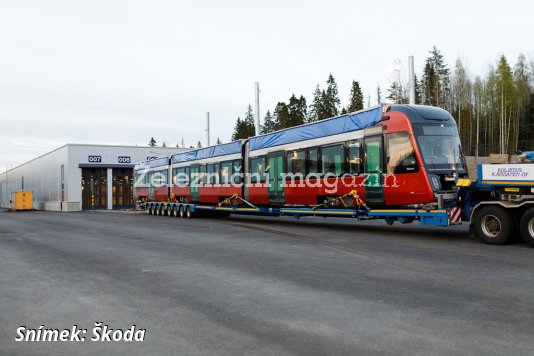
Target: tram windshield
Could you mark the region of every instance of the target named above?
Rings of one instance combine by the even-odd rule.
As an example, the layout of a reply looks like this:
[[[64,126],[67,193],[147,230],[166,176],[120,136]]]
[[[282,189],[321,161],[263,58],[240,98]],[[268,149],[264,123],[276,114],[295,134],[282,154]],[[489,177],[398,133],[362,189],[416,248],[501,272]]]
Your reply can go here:
[[[462,152],[461,145],[456,126],[439,124],[430,125],[422,124],[414,124],[414,129],[424,162],[428,171],[445,171],[461,173],[466,172],[464,157]]]

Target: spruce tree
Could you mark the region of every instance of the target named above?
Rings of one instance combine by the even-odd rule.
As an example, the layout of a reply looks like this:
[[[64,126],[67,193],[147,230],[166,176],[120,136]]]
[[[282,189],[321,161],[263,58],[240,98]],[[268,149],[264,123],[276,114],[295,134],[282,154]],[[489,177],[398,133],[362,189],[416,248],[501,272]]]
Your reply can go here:
[[[269,133],[275,131],[275,123],[272,115],[269,110],[268,112],[267,110],[266,116],[265,114],[264,122],[261,128],[261,133],[264,134]]]
[[[293,94],[289,100],[288,109],[288,116],[289,120],[288,123],[289,127],[301,125],[305,123],[307,112],[306,99],[301,95],[299,99]]]
[[[276,106],[274,111],[275,119],[275,129],[277,130],[284,129],[292,126],[291,125],[291,124],[289,116],[288,106],[283,102],[279,102]]]
[[[311,106],[310,104],[310,108],[308,116],[308,122],[314,122],[320,120],[320,118],[322,118],[324,111],[324,106],[323,101],[322,92],[319,86],[320,85],[317,85],[313,95],[313,100]]]
[[[202,145],[201,141],[198,141],[197,144],[197,148],[202,148]]]
[[[364,106],[364,96],[358,81],[353,80],[352,82],[351,91],[349,102],[349,104],[346,110],[346,111],[350,113],[355,111],[362,110]]]
[[[386,98],[386,99],[390,100],[394,103],[400,104],[404,104],[408,103],[409,100],[408,95],[406,88],[401,85],[398,81],[394,81],[388,90],[389,94]]]
[[[154,147],[158,144],[156,144],[156,141],[152,136],[148,144],[148,146],[153,147]]]
[[[330,72],[327,82],[327,87],[325,99],[324,104],[325,108],[325,112],[326,118],[337,116],[339,114],[340,100],[338,96],[338,91],[337,84],[332,74]]]
[[[245,128],[246,134],[249,135],[245,138],[251,137],[255,135],[255,119],[251,105],[249,104],[246,111],[245,116],[244,123],[245,121]]]
[[[437,75],[434,67],[430,60],[431,59],[427,59],[423,72],[422,85],[423,93],[423,98],[422,102],[426,105],[436,105],[437,100],[436,95],[438,83]]]
[[[234,131],[232,135],[232,141],[246,138],[248,138],[243,135],[245,135],[243,121],[238,116],[236,123],[234,127]]]
[[[217,145],[221,145],[222,143],[222,142],[218,136],[217,139],[216,143]]]
[[[421,81],[417,79],[417,75],[414,74],[414,78],[415,104],[422,104],[422,85]]]
[[[444,62],[443,57],[435,45],[430,53],[430,55],[426,60],[424,69],[422,82],[424,97],[423,102],[428,105],[432,105],[449,109],[450,103],[450,87],[449,70]]]
[[[377,88],[377,104],[380,104],[383,100],[382,95],[382,91],[380,85],[378,85]]]

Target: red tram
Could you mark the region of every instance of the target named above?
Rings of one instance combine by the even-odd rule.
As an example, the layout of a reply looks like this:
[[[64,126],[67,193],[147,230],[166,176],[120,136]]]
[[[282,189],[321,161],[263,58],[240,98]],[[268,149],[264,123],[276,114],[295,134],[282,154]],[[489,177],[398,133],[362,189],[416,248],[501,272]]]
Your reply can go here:
[[[453,193],[455,177],[466,176],[466,166],[455,121],[447,111],[434,107],[418,105],[392,105],[383,110],[382,106],[238,141],[177,154],[170,157],[139,163],[135,168],[135,191],[138,201],[175,201],[208,204],[216,204],[232,196],[238,196],[257,206],[314,206],[337,207],[343,202],[339,198],[349,194],[356,196],[371,207],[430,206]]]

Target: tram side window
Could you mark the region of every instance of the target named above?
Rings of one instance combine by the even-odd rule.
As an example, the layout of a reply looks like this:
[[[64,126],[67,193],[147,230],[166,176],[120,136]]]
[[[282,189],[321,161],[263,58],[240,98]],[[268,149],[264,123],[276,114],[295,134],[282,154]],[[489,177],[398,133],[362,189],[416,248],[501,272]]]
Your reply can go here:
[[[230,182],[230,177],[232,174],[232,162],[222,162],[221,165],[220,174],[221,184],[229,184]]]
[[[200,185],[200,166],[196,165],[195,166],[189,167],[189,184],[190,186],[194,186],[196,187]]]
[[[181,167],[183,168],[179,168],[172,170],[175,171],[175,172],[173,176],[173,180],[175,185],[178,186],[186,186],[188,182],[188,178],[189,174],[188,169],[185,167]]]
[[[359,141],[356,141],[348,143],[349,167],[348,173],[353,174],[358,174],[360,171],[361,160],[360,153],[360,143]]]
[[[340,175],[344,173],[344,164],[345,160],[344,155],[344,145],[334,145],[336,146],[321,147],[322,165],[322,173],[326,175],[327,174],[331,174]]]
[[[242,183],[242,179],[241,175],[243,171],[241,160],[236,160],[232,161],[232,183],[235,184],[240,184]]]
[[[166,170],[160,170],[162,171],[153,172],[151,173],[150,182],[154,184],[155,187],[166,187],[168,184],[168,171]]]
[[[215,164],[211,164],[207,165],[207,179],[206,181],[210,184],[219,184],[220,179],[219,174],[219,165],[220,164],[216,163]]]
[[[162,171],[161,170],[162,176],[162,183],[163,185],[161,186],[165,187],[168,186],[168,181],[169,183],[168,176],[168,170],[166,169]]]
[[[319,173],[318,158],[318,149],[316,148],[311,148],[307,151],[308,155],[307,164],[308,165],[307,170],[307,174],[310,174]]]
[[[286,153],[287,159],[287,173],[298,174],[302,174],[303,178],[306,173],[306,165],[305,152],[306,151],[302,150],[290,151]],[[287,179],[291,179],[289,176]]]
[[[176,168],[173,168],[172,171],[172,182],[173,186],[176,186],[177,185],[178,171],[180,169]]]
[[[207,168],[205,164],[204,165],[200,165],[200,169],[199,172],[200,176],[199,183],[202,184],[206,184],[207,180],[207,174],[206,176],[207,171]]]
[[[390,174],[413,173],[417,172],[419,169],[415,155],[414,148],[409,135],[407,132],[398,132],[398,133],[387,134],[387,173]]]
[[[265,156],[261,156],[262,157],[250,158],[250,163],[251,183],[261,183],[265,182]]]

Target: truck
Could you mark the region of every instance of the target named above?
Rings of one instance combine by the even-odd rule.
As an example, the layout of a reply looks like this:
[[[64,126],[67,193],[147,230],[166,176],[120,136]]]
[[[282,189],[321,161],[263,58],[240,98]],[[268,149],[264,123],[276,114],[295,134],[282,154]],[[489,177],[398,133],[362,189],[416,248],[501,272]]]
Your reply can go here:
[[[534,245],[534,163],[478,165],[477,179],[469,179],[455,121],[448,111],[424,105],[381,106],[233,142],[199,149],[138,163],[134,170],[134,192],[141,206],[150,214],[189,218],[204,215],[248,214],[274,216],[292,216],[298,219],[308,216],[343,217],[361,220],[383,219],[388,224],[418,222],[423,225],[448,226],[469,223],[471,231],[484,243],[498,245],[510,242],[520,235],[528,245]]]

